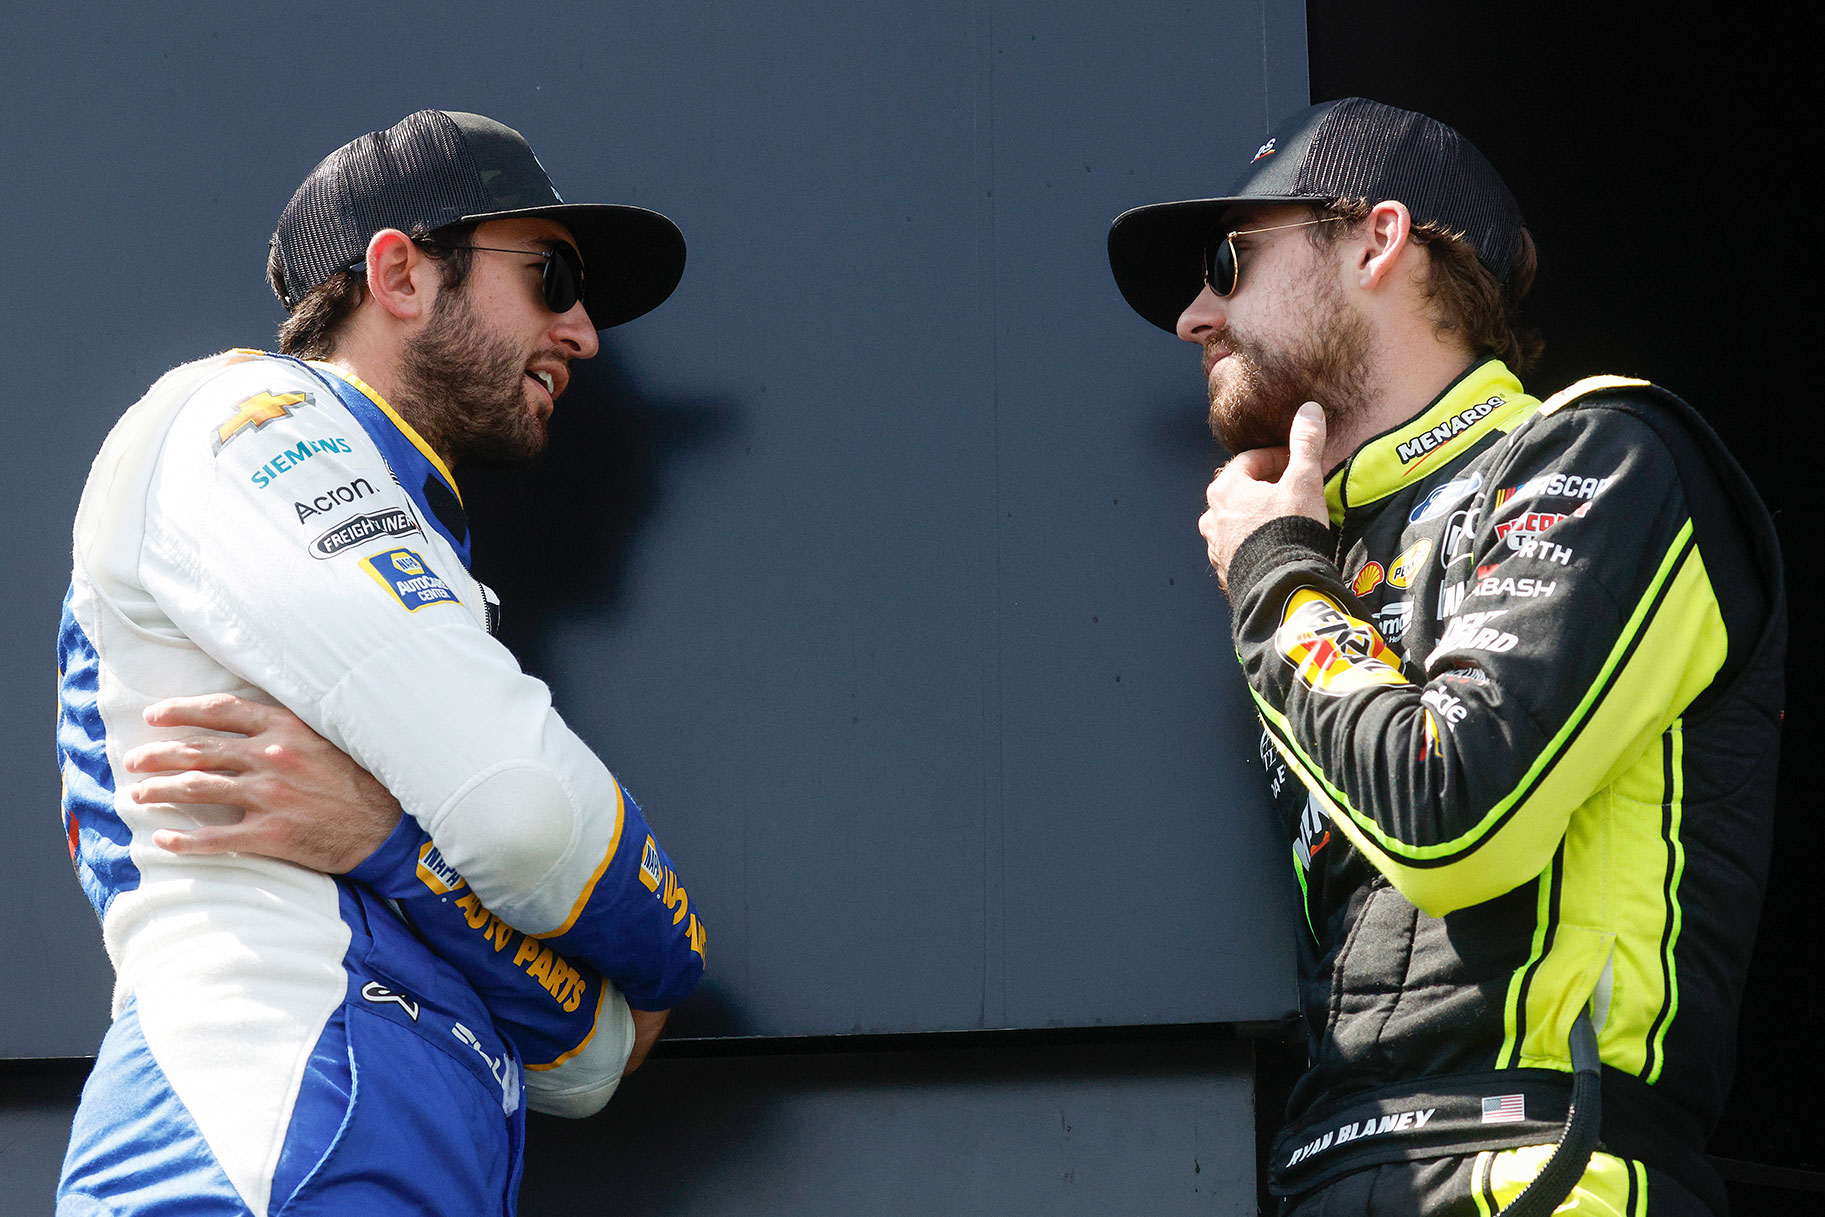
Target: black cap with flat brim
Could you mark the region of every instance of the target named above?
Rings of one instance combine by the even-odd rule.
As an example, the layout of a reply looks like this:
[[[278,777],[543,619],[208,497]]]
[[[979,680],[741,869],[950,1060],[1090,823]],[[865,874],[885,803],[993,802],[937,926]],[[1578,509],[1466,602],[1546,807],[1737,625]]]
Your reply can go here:
[[[1127,211],[1113,221],[1107,241],[1111,267],[1122,296],[1146,321],[1174,333],[1178,318],[1203,288],[1205,248],[1228,212],[1240,206],[1302,204],[1324,206],[1344,199],[1405,203],[1416,225],[1435,222],[1470,241],[1484,267],[1505,283],[1524,226],[1518,205],[1492,166],[1471,143],[1453,129],[1429,117],[1357,97],[1312,106],[1278,125],[1225,196],[1148,205]]]
[[[659,212],[628,205],[564,203],[522,135],[490,118],[470,113],[422,109],[384,131],[370,133],[333,152],[314,169],[287,204],[271,240],[283,289],[275,288],[288,311],[335,272],[362,264],[372,234],[391,227],[418,237],[453,224],[522,217],[547,217],[565,225],[573,235],[585,265],[584,307],[596,328],[605,329],[639,317],[667,299],[681,278],[687,254],[677,226]]]

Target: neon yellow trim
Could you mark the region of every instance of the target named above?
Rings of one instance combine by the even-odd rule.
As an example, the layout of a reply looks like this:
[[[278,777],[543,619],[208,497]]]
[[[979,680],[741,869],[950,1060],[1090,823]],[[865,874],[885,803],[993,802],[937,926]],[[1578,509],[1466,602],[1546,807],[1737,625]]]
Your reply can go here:
[[[1575,808],[1614,776],[1618,762],[1632,761],[1706,685],[1723,662],[1715,601],[1700,557],[1694,549],[1681,561],[1693,525],[1684,523],[1584,697],[1509,794],[1494,804],[1475,824],[1451,840],[1424,846],[1400,841],[1355,807],[1299,746],[1284,716],[1250,688],[1263,719],[1285,740],[1285,752],[1311,792],[1333,811],[1333,820],[1408,899],[1433,916],[1499,895],[1545,867]],[[1526,802],[1539,813],[1508,818],[1498,833],[1503,848],[1486,848],[1495,824],[1529,791]],[[1452,863],[1422,868],[1407,863],[1464,855]],[[1616,671],[1639,635],[1638,661]],[[1667,593],[1650,621],[1648,616],[1664,585]],[[1614,672],[1616,685],[1604,691]]]
[[[1602,668],[1574,712],[1525,773],[1515,789],[1492,807],[1476,824],[1458,836],[1435,845],[1419,846],[1399,841],[1364,814],[1352,807],[1343,792],[1329,783],[1315,764],[1304,754],[1288,730],[1287,739],[1299,757],[1301,768],[1317,778],[1326,794],[1371,843],[1369,847],[1378,853],[1387,853],[1421,861],[1457,853],[1487,831],[1488,826],[1514,804],[1520,793],[1555,759],[1567,739],[1589,714],[1609,676],[1628,650],[1662,584],[1666,582],[1692,527],[1689,520],[1669,547],[1656,574],[1641,597]],[[1284,716],[1262,702],[1263,710],[1283,729],[1287,726]]]
[[[1538,413],[1543,416],[1549,415],[1582,396],[1607,388],[1640,387],[1651,387],[1649,382],[1639,379],[1609,375],[1598,375],[1582,379],[1553,395],[1540,406]]]
[[[450,486],[461,506],[462,500],[460,489],[453,476],[440,457],[410,424],[403,419],[379,393],[353,372],[325,361],[309,361],[310,366],[335,375],[357,389],[372,402],[427,459]]]
[[[1621,770],[1623,777],[1607,780],[1570,814],[1564,830],[1562,880],[1557,905],[1550,911],[1559,924],[1550,953],[1540,958],[1538,940],[1527,966],[1535,968],[1525,1011],[1526,1035],[1518,1056],[1505,1057],[1506,1064],[1569,1069],[1568,1043],[1572,1022],[1595,994],[1606,966],[1610,971],[1610,999],[1598,1031],[1600,1046],[1611,1044],[1636,1002],[1630,950],[1641,938],[1632,934],[1625,924],[1626,913],[1644,909],[1633,883],[1657,894],[1665,882],[1664,859],[1658,847],[1660,748],[1653,739]],[[1654,803],[1650,816],[1638,815],[1625,796],[1633,782],[1651,779]],[[1660,920],[1652,906],[1646,909],[1653,922],[1648,940],[1658,945]],[[1620,1063],[1612,1051],[1603,1051],[1602,1059],[1613,1066]],[[1518,994],[1521,972],[1510,990],[1511,1003]],[[1646,831],[1645,840],[1630,834]]]
[[[1523,983],[1529,971],[1545,954],[1547,929],[1551,922],[1551,873],[1542,873],[1536,880],[1536,902],[1533,934],[1527,959],[1511,976],[1504,1004],[1504,1041],[1497,1060],[1499,1067],[1512,1068],[1519,1058],[1520,1036],[1519,1018]]]
[[[1591,1154],[1587,1168],[1555,1213],[1576,1214],[1580,1217],[1623,1217],[1627,1213],[1631,1179],[1637,1173],[1637,1164],[1602,1151]],[[1555,1148],[1551,1143],[1493,1152],[1488,1167],[1487,1182],[1498,1203],[1507,1205],[1540,1174]],[[1483,1212],[1482,1189],[1477,1187],[1479,1210]]]
[[[1292,852],[1293,867],[1300,891],[1301,910],[1310,931],[1315,941],[1319,937],[1311,918],[1308,885],[1304,866],[1301,862],[1296,851]]]
[[[1493,1211],[1490,1207],[1485,1196],[1485,1185],[1493,1155],[1493,1151],[1481,1151],[1474,1157],[1471,1181],[1471,1190],[1478,1217],[1493,1217]]]
[[[1419,415],[1366,442],[1326,480],[1325,493],[1333,524],[1342,522],[1345,503],[1354,508],[1386,498],[1414,480],[1430,473],[1442,456],[1454,456],[1491,431],[1509,431],[1537,409],[1538,401],[1526,393],[1513,373],[1500,360],[1489,360],[1469,371]],[[1493,398],[1500,398],[1503,404],[1409,461],[1400,459],[1398,448],[1445,425],[1467,409]]]
[[[1668,900],[1669,878],[1683,871],[1683,846],[1678,838],[1683,810],[1683,774],[1668,775],[1668,765],[1683,766],[1683,727],[1677,722],[1606,786],[1602,803],[1593,800],[1575,814],[1568,838],[1568,872],[1582,880],[1569,892],[1583,910],[1574,919],[1602,918],[1617,934],[1608,1017],[1599,1029],[1599,1049],[1605,1064],[1649,1079],[1658,1067],[1649,1065],[1666,1030],[1655,1023],[1672,1017],[1672,951],[1677,939],[1678,900]]]
[[[542,937],[554,937],[567,932],[573,927],[587,904],[594,889],[616,854],[625,823],[625,801],[619,783],[611,778],[615,787],[616,799],[613,831],[602,860],[587,881],[564,922],[558,927]]]
[[[1654,1065],[1645,1080],[1651,1085],[1658,1080],[1665,1062],[1664,1040],[1678,1012],[1678,986],[1676,949],[1683,922],[1683,910],[1679,898],[1684,862],[1682,831],[1683,813],[1683,734],[1677,722],[1671,733],[1672,756],[1671,761],[1672,777],[1671,788],[1667,793],[1670,811],[1670,838],[1672,881],[1667,914],[1672,920],[1664,951],[1664,964],[1668,987],[1665,1011],[1654,1040]]]
[[[1562,892],[1559,920],[1553,934],[1552,948],[1538,966],[1527,992],[1526,1030],[1521,1044],[1520,1067],[1553,1069],[1570,1072],[1569,1043],[1571,1028],[1579,1013],[1587,1006],[1614,948],[1616,935],[1607,929],[1569,922]]]
[[[1646,1068],[1648,1039],[1655,1016],[1664,1004],[1660,947],[1668,913],[1663,897],[1670,862],[1662,831],[1663,807],[1667,797],[1663,748],[1658,740],[1609,782],[1600,805],[1594,800],[1573,815],[1573,833],[1568,833],[1568,864],[1583,881],[1577,894],[1587,904],[1600,905],[1605,922],[1617,931],[1618,940],[1612,977],[1612,1001],[1607,1018],[1598,1029],[1600,1054],[1605,1063],[1638,1076]]]
[[[1324,488],[1328,514],[1333,525],[1341,525],[1344,519],[1345,511],[1342,497],[1343,487],[1349,467],[1347,461],[1327,480]]]
[[[601,1013],[608,989],[607,982],[598,976],[598,999],[595,1013],[589,1031],[577,1045],[549,1063],[538,1064],[526,1063],[523,1067],[530,1071],[548,1071],[558,1068],[585,1050],[593,1038],[600,1024]]]

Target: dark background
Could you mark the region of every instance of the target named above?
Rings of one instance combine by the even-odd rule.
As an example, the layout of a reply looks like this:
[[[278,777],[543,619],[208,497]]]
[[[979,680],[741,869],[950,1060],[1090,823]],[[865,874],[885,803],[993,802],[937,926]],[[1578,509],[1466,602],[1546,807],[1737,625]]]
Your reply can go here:
[[[1547,337],[1546,356],[1527,384],[1541,396],[1586,375],[1604,372],[1652,378],[1694,403],[1730,445],[1772,510],[1787,564],[1791,634],[1776,851],[1742,1018],[1737,1085],[1711,1151],[1719,1156],[1817,1171],[1825,1168],[1815,1096],[1825,1090],[1825,988],[1815,976],[1820,921],[1817,864],[1825,845],[1816,780],[1822,705],[1807,628],[1820,588],[1818,417],[1807,352],[1816,349],[1819,308],[1800,288],[1817,275],[1816,190],[1798,184],[1814,177],[1820,146],[1813,98],[1802,98],[1800,49],[1791,32],[1744,9],[1615,5],[1391,3],[1371,7],[1337,0],[1309,0],[1308,45],[1313,101],[1360,94],[1433,114],[1465,132],[1496,165],[1519,198],[1542,257],[1530,312]],[[1800,1199],[1738,1183],[1738,1212],[1773,1212]],[[1796,1211],[1818,1212],[1825,1199],[1816,1193]]]

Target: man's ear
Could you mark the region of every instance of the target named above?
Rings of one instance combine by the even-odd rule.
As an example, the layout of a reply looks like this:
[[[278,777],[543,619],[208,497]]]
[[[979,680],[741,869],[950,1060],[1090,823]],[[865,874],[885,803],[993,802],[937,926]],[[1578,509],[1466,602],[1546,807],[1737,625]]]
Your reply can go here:
[[[1357,259],[1353,270],[1359,287],[1372,292],[1393,281],[1396,269],[1410,260],[1408,256],[1413,249],[1411,214],[1403,203],[1393,200],[1385,200],[1374,205],[1362,226],[1362,236],[1357,246]]]
[[[370,240],[366,254],[366,280],[369,294],[387,313],[403,321],[414,320],[426,314],[434,301],[439,278],[436,266],[420,247],[399,229],[381,229]]]

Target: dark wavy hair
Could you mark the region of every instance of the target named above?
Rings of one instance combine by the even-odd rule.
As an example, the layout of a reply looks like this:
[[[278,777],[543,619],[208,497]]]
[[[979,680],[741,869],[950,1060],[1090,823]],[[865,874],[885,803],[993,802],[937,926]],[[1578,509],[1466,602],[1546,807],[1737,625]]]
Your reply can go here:
[[[366,295],[365,266],[359,266],[335,272],[323,283],[310,290],[291,311],[278,330],[280,352],[302,358],[330,358],[339,332]],[[472,252],[466,247],[477,226],[472,223],[447,226],[410,236],[440,267],[440,291],[458,291],[466,279],[473,261]],[[268,277],[276,293],[283,294],[283,279],[276,246],[269,248]]]

